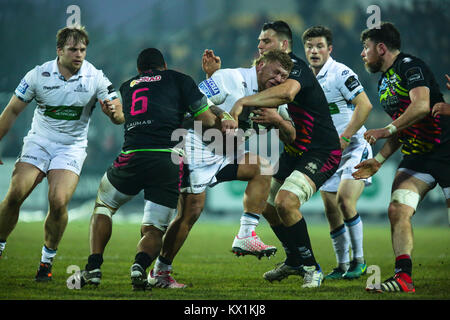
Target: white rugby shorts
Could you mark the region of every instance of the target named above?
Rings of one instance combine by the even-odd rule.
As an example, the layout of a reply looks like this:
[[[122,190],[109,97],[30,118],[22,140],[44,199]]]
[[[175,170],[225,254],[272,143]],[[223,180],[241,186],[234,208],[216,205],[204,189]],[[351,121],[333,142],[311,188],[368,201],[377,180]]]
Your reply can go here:
[[[355,180],[355,178],[351,175],[358,170],[353,168],[361,162],[365,160],[373,157],[372,149],[369,143],[362,138],[356,139],[352,138],[350,145],[344,150],[342,156],[340,164],[336,172],[321,186],[320,191],[329,192],[337,192],[339,187],[340,182],[343,180]],[[372,178],[370,177],[367,179],[361,179],[365,184],[365,186],[369,186],[372,182]]]
[[[80,176],[80,173],[87,154],[85,146],[67,145],[57,143],[49,141],[47,138],[34,134],[29,135],[24,138],[24,142],[21,153],[16,162],[25,162],[33,165],[46,174],[53,169],[61,169],[70,170]]]

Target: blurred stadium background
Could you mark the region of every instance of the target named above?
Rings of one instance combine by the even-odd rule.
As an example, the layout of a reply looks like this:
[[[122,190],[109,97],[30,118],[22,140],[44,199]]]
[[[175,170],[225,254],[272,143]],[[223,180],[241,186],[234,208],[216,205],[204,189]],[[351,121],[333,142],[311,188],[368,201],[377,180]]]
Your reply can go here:
[[[222,59],[222,68],[249,67],[256,54],[257,39],[262,25],[266,21],[282,19],[290,24],[294,33],[294,52],[304,58],[304,52],[300,37],[305,28],[318,24],[328,25],[334,32],[334,48],[332,56],[352,68],[359,76],[374,106],[366,127],[371,128],[385,126],[389,120],[377,101],[376,87],[379,75],[368,75],[359,56],[362,48],[359,39],[360,32],[366,28],[367,6],[374,4],[380,7],[382,20],[394,22],[402,34],[402,50],[422,58],[431,68],[440,85],[446,101],[450,101],[450,93],[445,88],[445,73],[450,74],[449,0],[419,0],[377,1],[373,0],[309,1],[283,0],[272,1],[250,0],[200,0],[170,1],[156,0],[146,1],[130,0],[124,2],[120,0],[98,1],[0,0],[0,41],[3,45],[0,55],[0,112],[4,109],[17,85],[28,70],[55,57],[55,36],[58,29],[65,26],[70,13],[65,12],[70,4],[78,5],[81,10],[81,23],[87,27],[91,40],[86,59],[103,71],[118,89],[121,83],[135,74],[135,58],[144,47],[156,47],[161,49],[170,68],[189,74],[198,82],[205,78],[201,68],[201,55],[205,48],[213,49]],[[70,205],[70,219],[86,219],[90,216],[101,176],[121,149],[123,128],[114,127],[98,108],[93,114],[89,135],[88,154],[78,187]],[[367,188],[358,204],[358,211],[366,223],[388,224],[386,212],[390,196],[391,181],[401,156],[398,152],[393,159],[388,161],[374,178],[373,185]],[[201,219],[226,220],[239,218],[242,208],[242,198],[245,182],[228,182],[208,190],[207,203]],[[15,159],[21,150],[22,139],[29,129],[35,105],[33,101],[23,113],[0,145],[0,153],[5,165],[0,167],[0,199],[6,194]],[[421,204],[413,220],[415,224],[432,225],[448,225],[447,214],[442,191],[436,187]],[[21,215],[22,220],[42,220],[47,210],[47,186],[45,180],[25,202]],[[144,198],[140,195],[123,207],[116,216],[115,220],[140,221]],[[326,224],[320,195],[316,194],[302,210],[309,221]],[[381,148],[379,143],[374,149],[374,154]]]

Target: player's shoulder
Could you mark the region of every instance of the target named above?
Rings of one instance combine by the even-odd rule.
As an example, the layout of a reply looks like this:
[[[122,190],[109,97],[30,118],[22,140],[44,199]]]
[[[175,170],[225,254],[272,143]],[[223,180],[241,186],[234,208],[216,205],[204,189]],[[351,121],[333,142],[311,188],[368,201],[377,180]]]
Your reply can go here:
[[[212,77],[218,78],[219,77],[223,79],[230,79],[238,77],[242,78],[242,75],[245,71],[246,73],[245,68],[223,68],[225,69],[220,69],[213,73]]]
[[[336,75],[337,77],[344,78],[344,79],[352,75],[356,75],[356,73],[349,67],[343,63],[333,60],[333,62],[330,69],[331,69],[332,73]]]
[[[397,66],[403,70],[405,70],[409,68],[409,67],[418,66],[428,68],[427,64],[421,59],[413,55],[406,53],[401,52],[398,57],[396,63],[397,61]]]

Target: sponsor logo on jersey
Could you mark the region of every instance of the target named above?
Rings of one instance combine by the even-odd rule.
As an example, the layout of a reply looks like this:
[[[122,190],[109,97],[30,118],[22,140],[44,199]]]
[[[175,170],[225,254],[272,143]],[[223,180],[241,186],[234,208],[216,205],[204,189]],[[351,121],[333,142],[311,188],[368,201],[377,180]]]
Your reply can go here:
[[[46,71],[44,72],[43,72],[40,74],[44,77],[50,77],[50,73]]]
[[[131,80],[130,87],[132,87],[142,82],[153,82],[160,81],[162,77],[160,76],[162,75],[158,75],[154,76],[147,76],[141,77],[138,79],[136,79],[132,81]]]
[[[25,80],[26,79],[22,79],[18,87],[17,88],[17,92],[18,90],[21,94],[25,94],[29,86]]]
[[[356,77],[352,75],[345,81],[345,85],[349,91],[352,91],[357,88],[360,84],[360,83]]]
[[[200,90],[209,98],[216,95],[220,93],[220,91],[214,80],[210,78],[211,79],[207,79],[201,82],[199,85]]]
[[[43,86],[43,89],[46,90],[51,90],[58,89],[61,87],[59,86]]]
[[[309,171],[313,174],[315,174],[318,168],[318,166],[313,162],[309,162],[305,167],[305,169]]]
[[[88,92],[88,91],[83,84],[80,83],[74,90],[74,92]]]
[[[422,71],[420,67],[413,67],[409,69],[408,69],[405,74],[407,79],[407,83],[409,84],[413,82],[424,80],[424,77]]]

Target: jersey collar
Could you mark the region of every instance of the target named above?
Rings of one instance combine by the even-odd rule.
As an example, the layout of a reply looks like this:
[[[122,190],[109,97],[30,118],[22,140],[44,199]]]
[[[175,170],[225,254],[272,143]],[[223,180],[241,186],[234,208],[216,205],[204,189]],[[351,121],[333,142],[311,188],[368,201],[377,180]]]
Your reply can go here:
[[[333,63],[334,63],[334,60],[330,55],[326,62],[321,69],[317,75],[317,79],[318,78],[325,76],[328,71]]]

